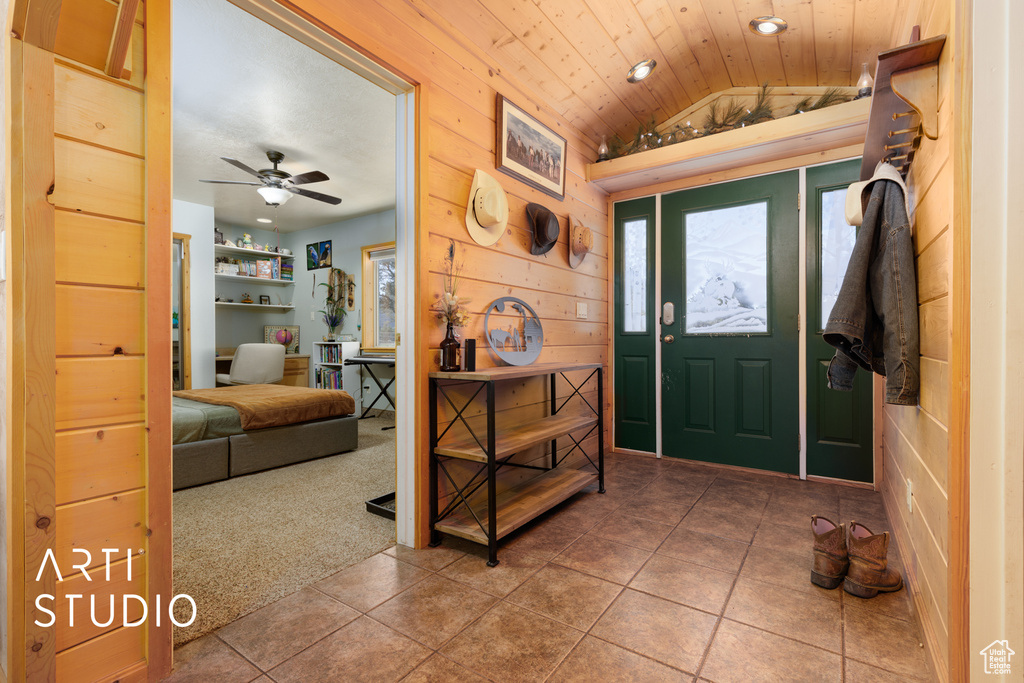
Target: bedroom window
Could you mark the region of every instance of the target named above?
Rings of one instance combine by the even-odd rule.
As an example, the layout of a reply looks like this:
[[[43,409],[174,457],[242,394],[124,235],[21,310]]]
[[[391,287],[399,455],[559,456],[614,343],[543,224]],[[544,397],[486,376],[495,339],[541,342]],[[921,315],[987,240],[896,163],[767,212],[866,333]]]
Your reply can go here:
[[[395,253],[395,242],[362,247],[363,298],[362,321],[362,347],[363,351],[382,350],[391,351],[395,350],[396,328],[395,297],[396,258]]]

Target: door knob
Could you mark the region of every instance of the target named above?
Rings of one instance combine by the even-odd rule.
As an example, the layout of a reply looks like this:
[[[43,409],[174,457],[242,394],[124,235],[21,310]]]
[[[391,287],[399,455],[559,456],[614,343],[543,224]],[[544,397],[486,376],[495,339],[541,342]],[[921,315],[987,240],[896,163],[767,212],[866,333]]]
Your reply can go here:
[[[672,335],[666,335],[662,338],[664,342],[670,344],[674,342],[674,336]]]

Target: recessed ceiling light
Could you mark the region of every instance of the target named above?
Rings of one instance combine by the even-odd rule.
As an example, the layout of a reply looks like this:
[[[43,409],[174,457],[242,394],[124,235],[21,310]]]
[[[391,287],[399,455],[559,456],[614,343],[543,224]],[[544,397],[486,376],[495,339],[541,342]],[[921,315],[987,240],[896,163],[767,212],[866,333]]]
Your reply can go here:
[[[268,224],[273,222],[272,219],[266,218],[256,218],[257,222],[264,223]]]
[[[631,83],[636,83],[648,77],[654,69],[656,65],[656,61],[653,59],[646,59],[632,66],[627,75],[627,81]]]
[[[767,36],[773,36],[778,35],[787,30],[788,26],[787,22],[779,17],[771,16],[761,16],[750,21],[749,26],[750,30],[756,34]]]

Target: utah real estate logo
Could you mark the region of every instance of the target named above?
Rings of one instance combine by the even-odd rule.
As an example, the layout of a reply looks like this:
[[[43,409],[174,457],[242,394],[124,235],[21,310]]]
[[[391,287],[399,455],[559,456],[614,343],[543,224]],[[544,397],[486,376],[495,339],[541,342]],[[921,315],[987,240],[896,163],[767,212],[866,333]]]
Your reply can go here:
[[[1011,657],[1016,653],[1008,646],[1008,641],[1004,639],[994,641],[979,652],[984,659],[984,674],[1009,675],[1011,672]]]

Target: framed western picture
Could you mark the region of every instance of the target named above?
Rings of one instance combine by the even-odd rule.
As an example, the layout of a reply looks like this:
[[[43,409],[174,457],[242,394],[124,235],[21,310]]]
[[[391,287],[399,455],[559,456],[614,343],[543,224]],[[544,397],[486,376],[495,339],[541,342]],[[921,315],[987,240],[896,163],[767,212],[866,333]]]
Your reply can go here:
[[[291,354],[299,353],[299,326],[285,325],[264,325],[264,332],[265,336],[264,343],[277,343],[285,346],[286,353]]]
[[[565,160],[567,148],[566,140],[498,93],[496,103],[496,168],[505,173],[552,196],[563,199],[565,192]]]

